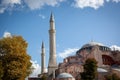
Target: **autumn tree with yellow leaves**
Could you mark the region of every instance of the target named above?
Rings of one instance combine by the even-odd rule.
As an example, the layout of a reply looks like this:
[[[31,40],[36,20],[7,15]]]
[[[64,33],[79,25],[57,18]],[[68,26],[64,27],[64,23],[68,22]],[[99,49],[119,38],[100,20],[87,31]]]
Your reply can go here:
[[[32,70],[31,65],[32,65],[30,61],[31,59],[31,58],[27,53],[27,47],[28,45],[26,41],[20,36],[10,36],[12,37],[8,37],[0,39],[0,71],[3,71],[1,72],[0,73],[0,80],[25,80],[26,77],[30,74]]]

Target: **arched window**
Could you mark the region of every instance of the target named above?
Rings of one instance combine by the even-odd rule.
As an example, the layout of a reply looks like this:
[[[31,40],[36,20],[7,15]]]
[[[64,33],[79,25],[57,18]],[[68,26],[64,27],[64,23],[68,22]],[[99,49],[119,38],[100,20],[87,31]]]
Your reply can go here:
[[[112,59],[113,58],[107,55],[102,55],[103,63],[105,65],[112,65],[116,62]]]

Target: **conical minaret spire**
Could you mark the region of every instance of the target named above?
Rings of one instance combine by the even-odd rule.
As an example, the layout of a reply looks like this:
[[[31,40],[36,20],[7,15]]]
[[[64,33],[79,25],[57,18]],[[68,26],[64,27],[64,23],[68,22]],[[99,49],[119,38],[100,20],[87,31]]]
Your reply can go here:
[[[48,75],[54,74],[54,73],[57,68],[56,54],[56,34],[55,25],[55,21],[53,13],[51,13],[50,19],[50,23],[49,36],[49,42],[50,40],[49,44],[50,42],[50,47],[49,52],[50,50],[49,54],[49,58],[48,71]]]
[[[41,74],[44,73],[45,73],[45,51],[44,42],[42,42],[41,51]]]
[[[42,40],[42,47],[41,47],[43,50],[44,46],[44,42]]]
[[[54,16],[52,12],[51,11],[50,22],[54,22]]]
[[[51,13],[50,20],[50,30],[54,30],[55,32],[55,21],[53,13]]]

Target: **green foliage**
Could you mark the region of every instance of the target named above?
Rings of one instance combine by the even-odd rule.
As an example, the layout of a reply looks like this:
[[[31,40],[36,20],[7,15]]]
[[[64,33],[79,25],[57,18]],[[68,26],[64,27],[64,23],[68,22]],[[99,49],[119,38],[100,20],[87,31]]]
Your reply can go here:
[[[45,75],[44,74],[41,78],[41,80],[47,80],[47,76]]]
[[[0,60],[0,80],[2,80],[3,72],[2,62]]]
[[[115,74],[110,74],[112,75],[107,75],[105,76],[105,80],[120,80],[120,77],[119,76]]]
[[[0,51],[1,57],[0,55],[1,59],[3,68],[4,67],[3,71],[4,71],[2,78],[2,80],[23,80],[30,74],[32,69],[31,68],[31,64],[30,60],[31,58],[27,53],[27,44],[25,40],[20,36],[11,36],[13,37],[9,37],[0,39]]]
[[[97,61],[96,60],[92,58],[93,59],[90,58],[86,60],[84,66],[83,64],[84,68],[84,72],[80,74],[82,75],[81,76],[82,80],[94,80],[97,74]]]

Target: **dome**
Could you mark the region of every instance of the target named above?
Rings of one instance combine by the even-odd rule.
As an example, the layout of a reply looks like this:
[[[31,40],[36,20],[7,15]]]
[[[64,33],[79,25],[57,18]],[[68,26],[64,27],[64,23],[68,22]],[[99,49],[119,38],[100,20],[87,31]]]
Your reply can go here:
[[[62,73],[58,75],[57,78],[73,78],[73,76],[71,74],[67,73]]]
[[[94,41],[90,42],[82,46],[82,48],[93,46],[97,45],[100,46],[105,46],[103,44],[96,42],[92,42]]]
[[[97,68],[97,71],[100,72],[108,72],[108,71],[102,68]]]

